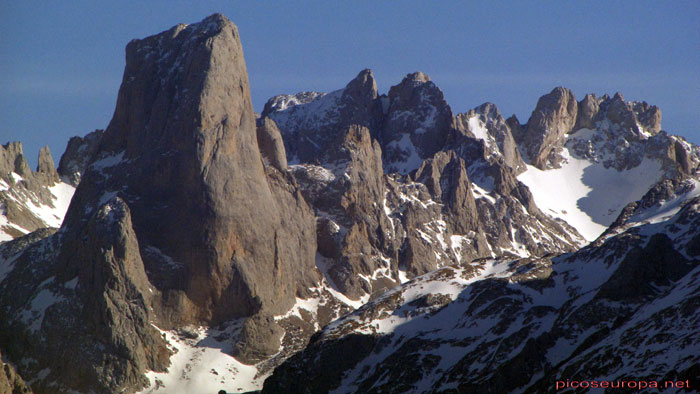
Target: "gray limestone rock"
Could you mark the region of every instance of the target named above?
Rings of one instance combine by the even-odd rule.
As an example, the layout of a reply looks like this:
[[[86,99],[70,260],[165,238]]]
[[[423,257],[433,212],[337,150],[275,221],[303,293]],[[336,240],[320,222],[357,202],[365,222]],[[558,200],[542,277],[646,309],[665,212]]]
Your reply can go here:
[[[3,366],[0,366],[0,394],[32,394],[32,390],[27,385],[25,381],[17,373],[14,367],[9,363],[2,362]],[[0,352],[0,360],[2,359],[2,355]]]
[[[679,210],[670,210],[671,215],[656,223],[633,222],[595,243],[573,253],[540,258],[502,259],[496,261],[505,269],[501,274],[478,277],[479,266],[494,267],[491,259],[476,260],[467,265],[445,267],[406,283],[324,328],[305,349],[279,366],[265,383],[262,393],[274,393],[291,386],[295,392],[492,392],[502,392],[553,393],[557,391],[553,384],[562,375],[572,375],[581,381],[592,375],[601,380],[633,373],[659,381],[694,379],[700,358],[693,350],[700,344],[700,338],[694,335],[700,298],[698,270],[700,262],[680,253],[693,244],[700,221],[700,198],[689,194],[697,180],[689,180],[662,185],[646,199],[660,202],[672,195],[681,196]],[[638,204],[637,213],[654,212],[658,205]],[[336,357],[349,347],[357,349],[341,361]],[[450,286],[452,295],[440,294]],[[564,349],[562,343],[573,344]]]
[[[105,130],[96,130],[82,137],[71,137],[63,154],[60,159],[58,169],[58,174],[70,184],[77,186],[82,176],[98,150]]]
[[[48,147],[42,148],[39,154],[37,172],[32,172],[24,156],[21,142],[12,142],[0,147],[0,215],[4,215],[8,222],[0,225],[0,233],[15,238],[40,228],[50,226],[47,222],[46,214],[42,215],[38,212],[47,208],[52,209],[56,207],[55,198],[50,189],[60,181],[57,173]],[[51,222],[52,227],[57,225]]]
[[[332,171],[309,165],[298,166],[294,170],[294,174],[301,184],[305,197],[314,207],[319,217],[317,224],[319,251],[321,255],[331,260],[328,271],[331,278],[341,291],[352,299],[356,299],[367,293],[380,290],[386,287],[386,283],[368,283],[360,278],[358,274],[371,276],[383,263],[379,257],[383,252],[389,255],[396,255],[394,240],[389,237],[392,227],[380,204],[384,200],[385,188],[380,145],[371,136],[368,128],[357,126],[350,126],[335,144],[336,148],[328,152],[328,157],[333,159],[325,164],[335,170]]]
[[[0,148],[0,173],[4,176],[12,172],[14,172],[23,177],[31,174],[31,170],[24,156],[22,146],[20,142],[8,142]]]
[[[371,70],[364,69],[342,89],[327,93],[305,92],[294,95],[275,96],[266,103],[260,117],[268,117],[275,121],[281,132],[289,160],[296,163],[319,163],[334,159],[327,153],[336,148],[335,143],[342,138],[348,127],[354,124],[368,128],[371,134],[376,137],[382,116],[381,104],[377,97],[377,85]]]
[[[59,181],[59,176],[54,165],[54,161],[51,154],[48,145],[40,149],[37,168],[36,174],[44,178],[47,185],[52,185]]]
[[[577,130],[582,128],[595,129],[595,123],[600,107],[600,100],[593,94],[587,94],[578,104],[577,119],[573,130]]]
[[[617,92],[612,99],[604,103],[607,118],[614,124],[619,124],[624,130],[635,130],[636,128],[637,120],[634,112],[629,104],[625,100],[621,93]]]
[[[451,233],[466,234],[472,231],[478,231],[478,215],[475,200],[471,188],[471,184],[468,178],[465,164],[463,159],[459,157],[452,151],[446,152],[442,151],[435,154],[433,158],[425,161],[416,173],[416,180],[426,185],[436,201],[444,204],[444,212],[447,219],[448,228]]]
[[[455,128],[473,138],[477,138],[475,133],[479,134],[479,139],[483,139],[486,145],[487,150],[486,155],[490,156],[493,155],[502,156],[505,163],[517,173],[525,171],[526,167],[514,138],[514,134],[520,135],[521,132],[519,123],[514,115],[507,121],[503,118],[498,109],[493,103],[486,103],[473,109],[464,114],[459,114],[455,116]],[[472,126],[469,121],[473,118],[477,118],[472,120],[474,128],[477,128],[481,130],[472,130]],[[512,127],[516,129],[515,134],[511,130]],[[486,129],[486,133],[481,132]]]
[[[41,283],[53,276],[56,289],[70,282],[70,291],[65,293],[66,300],[47,310],[40,329],[26,338],[37,346],[24,348],[25,354],[38,360],[37,368],[49,365],[54,372],[45,379],[82,391],[109,392],[136,391],[148,383],[143,373],[148,370],[163,371],[170,355],[153,323],[164,330],[191,324],[213,324],[237,317],[259,316],[265,321],[290,309],[297,297],[306,298],[319,281],[315,265],[316,237],[314,216],[292,176],[264,163],[258,142],[243,53],[235,25],[217,13],[194,25],[179,25],[161,34],[130,42],[126,50],[126,68],[113,119],[91,155],[60,233],[41,242],[23,254],[28,269],[11,271],[17,278],[1,283],[26,295],[12,300],[2,297],[2,304],[22,308],[43,289]],[[3,313],[2,336],[11,337],[26,329],[18,309]],[[240,340],[272,343],[279,340],[279,331],[261,331]],[[80,169],[81,162],[67,155],[65,169]],[[42,275],[27,276],[27,270],[42,267]],[[76,152],[95,145],[73,143]],[[64,349],[79,337],[83,345]],[[42,258],[30,257],[41,250]],[[56,365],[63,358],[72,362]],[[265,356],[271,347],[262,347]]]
[[[391,87],[388,96],[388,105],[380,140],[382,141],[385,166],[387,172],[398,172],[405,174],[417,169],[422,161],[431,157],[437,152],[442,149],[449,137],[452,127],[453,118],[451,109],[444,98],[442,91],[433,83],[427,75],[421,72],[415,72],[406,76],[398,85]]]
[[[279,130],[273,120],[267,117],[258,119],[256,132],[257,140],[262,156],[274,167],[280,171],[286,171],[287,167],[287,162],[286,153],[283,140]]]
[[[638,121],[643,128],[653,135],[658,134],[661,130],[661,126],[662,114],[660,109],[656,106],[652,106],[645,102],[632,102],[632,109],[636,116]]]
[[[162,286],[162,297],[155,306],[164,327],[199,322],[216,322],[255,314],[262,309],[270,313],[282,313],[290,307],[301,289],[314,286],[313,219],[302,200],[288,208],[284,202],[291,191],[271,185],[266,174],[258,144],[246,69],[237,28],[223,16],[216,14],[197,24],[177,26],[158,35],[130,42],[127,47],[126,68],[113,119],[105,132],[94,160],[81,181],[66,219],[68,230],[83,227],[85,215],[104,195],[119,191],[132,209],[135,232],[143,249],[156,250],[179,264],[176,279],[170,277],[159,259],[145,255],[145,265],[152,274],[149,280]],[[291,242],[297,252],[282,259],[279,254],[283,242]],[[308,225],[309,233],[291,232],[286,223]]]
[[[284,330],[275,321],[272,317],[261,315],[256,315],[245,321],[239,338],[234,348],[234,356],[243,363],[252,365],[265,360],[270,356],[278,352],[280,348],[280,340],[284,334]]]
[[[536,107],[528,121],[526,129],[522,135],[522,139],[518,141],[531,164],[541,169],[545,169],[549,167],[558,165],[558,158],[549,156],[563,144],[562,137],[573,129],[577,118],[578,104],[572,92],[565,88],[557,87],[548,94],[543,96],[539,99]]]
[[[36,393],[62,392],[71,388],[83,391],[114,392],[139,389],[147,384],[143,370],[165,371],[170,354],[161,335],[151,324],[156,318],[151,309],[153,295],[139,252],[139,246],[131,222],[131,215],[126,202],[115,196],[94,212],[76,240],[65,242],[62,233],[32,234],[11,242],[0,251],[1,258],[6,259],[13,250],[12,244],[25,242],[24,238],[29,237],[28,244],[14,257],[19,264],[0,285],[0,302],[5,306],[0,321],[0,338],[13,338],[1,343],[25,374],[35,377],[42,369],[48,369],[49,373],[31,384]]]

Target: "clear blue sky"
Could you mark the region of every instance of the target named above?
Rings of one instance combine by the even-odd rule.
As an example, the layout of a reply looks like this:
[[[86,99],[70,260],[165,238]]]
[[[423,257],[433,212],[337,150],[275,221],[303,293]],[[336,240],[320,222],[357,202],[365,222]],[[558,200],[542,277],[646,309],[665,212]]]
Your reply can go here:
[[[222,12],[239,26],[248,67],[255,110],[260,111],[265,101],[273,95],[308,90],[328,91],[342,87],[363,68],[372,68],[383,93],[408,73],[419,70],[429,74],[445,94],[456,114],[488,101],[496,103],[505,116],[515,113],[525,123],[540,96],[559,85],[571,88],[579,99],[588,91],[600,94],[620,91],[629,100],[644,100],[663,109],[662,128],[700,144],[700,1],[504,1],[500,2],[396,1],[210,1],[22,1],[0,0],[0,142],[21,140],[33,166],[40,147],[49,144],[57,162],[69,137],[106,127],[112,115],[124,65],[124,48],[129,40],[155,34],[180,22],[193,23],[214,12]]]

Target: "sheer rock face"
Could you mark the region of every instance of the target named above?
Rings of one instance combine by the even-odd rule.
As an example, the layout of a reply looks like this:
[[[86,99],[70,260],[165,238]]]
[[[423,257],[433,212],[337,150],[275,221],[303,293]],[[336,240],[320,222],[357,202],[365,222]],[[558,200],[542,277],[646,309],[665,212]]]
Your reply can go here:
[[[148,383],[142,372],[146,370],[165,371],[170,354],[160,334],[151,324],[155,319],[151,306],[154,295],[147,278],[139,252],[139,244],[131,224],[131,214],[126,204],[118,197],[114,197],[93,213],[74,242],[63,241],[64,233],[38,231],[4,245],[0,250],[0,260],[14,259],[15,268],[0,284],[0,301],[5,307],[1,315],[0,331],[9,341],[1,344],[28,376],[36,376],[41,369],[50,371],[32,384],[35,393],[47,393],[76,388],[86,392],[117,392],[136,389]]]
[[[388,96],[388,106],[381,136],[381,140],[384,147],[384,159],[387,172],[398,172],[405,174],[417,169],[422,161],[431,157],[443,147],[447,140],[452,129],[452,112],[441,91],[430,79],[425,73],[415,72],[406,76],[401,83],[390,88]]]
[[[40,176],[44,178],[47,184],[53,184],[59,181],[59,176],[54,165],[54,161],[48,146],[47,146],[40,149],[38,161],[37,169],[36,173]]]
[[[267,117],[259,119],[256,123],[257,125],[257,140],[262,156],[274,167],[280,171],[286,171],[287,167],[287,158],[283,140],[279,130],[273,120]]]
[[[478,217],[475,200],[472,193],[471,184],[468,178],[464,160],[458,157],[454,151],[448,152],[438,152],[432,159],[426,160],[416,174],[416,180],[425,184],[433,197],[434,201],[441,202],[444,206],[448,227],[452,233],[461,234],[466,234],[472,231],[478,231]]]
[[[335,143],[336,148],[329,152],[329,157],[335,158],[324,164],[335,170],[331,171],[311,165],[297,166],[292,170],[302,186],[306,199],[316,208],[319,252],[328,262],[328,273],[332,281],[344,294],[353,299],[358,299],[365,294],[387,287],[386,283],[366,282],[359,275],[370,276],[385,264],[381,259],[382,254],[396,255],[394,240],[391,236],[392,226],[380,203],[385,199],[385,187],[380,147],[378,142],[372,139],[368,129],[360,126],[351,126],[345,131],[345,135]]]
[[[587,94],[578,104],[577,119],[573,130],[577,130],[583,128],[594,129],[596,117],[598,115],[601,101],[593,94]]]
[[[69,352],[71,360],[87,360],[101,357],[96,351],[101,343],[106,349],[100,360],[102,367],[85,376],[84,365],[79,365],[71,371],[61,371],[63,383],[72,385],[79,382],[82,387],[109,387],[114,391],[126,387],[137,387],[145,385],[147,381],[142,374],[144,370],[165,371],[170,354],[159,332],[150,325],[157,319],[153,312],[152,303],[154,293],[148,280],[140,253],[138,240],[133,228],[131,213],[126,203],[117,196],[94,212],[87,225],[81,232],[80,247],[72,248],[70,244],[62,249],[60,261],[66,266],[56,277],[69,280],[72,273],[77,271],[77,284],[75,289],[81,310],[73,318],[82,323],[78,328],[89,345]],[[61,338],[59,344],[50,345],[49,350],[58,356],[70,337],[64,330],[62,319],[52,314],[45,317],[45,328],[42,333],[47,337]]]
[[[575,125],[578,109],[578,105],[572,91],[558,86],[548,94],[540,98],[528,122],[522,138],[519,142],[532,165],[544,170],[549,165],[557,165],[557,157],[550,158],[550,154],[562,145],[562,139]]]
[[[61,177],[74,186],[77,186],[80,181],[82,174],[84,174],[89,164],[93,159],[99,148],[104,132],[103,130],[96,130],[83,137],[76,136],[69,139],[65,152],[61,157],[59,162],[58,173]]]
[[[116,193],[123,197],[133,212],[134,226],[142,248],[148,252],[144,257],[147,270],[164,295],[158,309],[161,324],[167,326],[205,321],[215,322],[238,316],[249,316],[264,308],[269,313],[282,313],[290,307],[296,295],[315,283],[313,260],[313,231],[287,234],[286,221],[297,222],[313,229],[313,218],[301,200],[295,206],[300,210],[289,212],[278,197],[285,199],[291,191],[270,186],[258,145],[245,64],[236,26],[220,15],[213,15],[200,23],[188,26],[180,25],[158,35],[130,42],[127,48],[127,64],[114,116],[104,135],[100,150],[80,185],[67,219],[67,228],[79,228],[84,221],[85,210],[96,209],[106,193]],[[170,273],[162,267],[168,259],[176,262],[177,269]],[[282,245],[283,240],[292,241],[295,246]]]

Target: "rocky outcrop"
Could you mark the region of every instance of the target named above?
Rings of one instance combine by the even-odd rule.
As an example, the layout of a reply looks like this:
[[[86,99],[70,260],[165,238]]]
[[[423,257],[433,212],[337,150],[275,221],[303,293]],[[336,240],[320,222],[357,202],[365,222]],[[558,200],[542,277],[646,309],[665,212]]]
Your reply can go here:
[[[577,118],[578,104],[572,92],[565,88],[557,87],[548,94],[540,98],[518,143],[522,146],[522,150],[531,164],[540,169],[545,169],[551,166],[558,166],[559,160],[556,155],[556,151],[563,143],[562,139],[574,126]]]
[[[619,171],[628,170],[638,166],[644,161],[650,159],[660,163],[665,177],[672,178],[693,175],[700,165],[700,150],[679,137],[670,135],[660,129],[661,113],[659,109],[644,102],[626,102],[620,93],[616,93],[612,99],[607,96],[599,99],[593,95],[587,95],[579,104],[580,112],[575,126],[565,144],[566,148],[577,156],[596,162],[602,162],[606,168],[614,168]],[[580,131],[583,128],[591,131]]]
[[[455,119],[457,132],[445,148],[452,150],[467,163],[467,170],[475,199],[479,226],[478,234],[485,238],[480,242],[471,242],[470,247],[477,246],[477,253],[466,255],[472,258],[509,254],[521,256],[530,255],[537,256],[575,250],[583,240],[576,230],[567,224],[553,220],[538,208],[528,188],[516,178],[517,174],[522,171],[523,163],[518,165],[520,155],[513,155],[517,159],[508,164],[494,136],[498,133],[488,127],[502,125],[494,105],[486,104],[466,114],[458,115]],[[518,130],[519,124],[515,118],[511,118],[506,126]],[[503,128],[504,136],[508,136],[507,129]],[[491,119],[483,114],[492,113]],[[463,247],[463,252],[470,249]]]
[[[54,165],[54,161],[48,146],[46,146],[40,149],[36,174],[44,179],[44,183],[51,185],[59,181],[59,176]]]
[[[31,171],[23,153],[22,145],[18,142],[12,142],[0,147],[0,242],[7,241],[44,227],[59,227],[62,220],[67,206],[72,194],[73,188],[62,183],[54,166],[53,160],[48,146],[41,149],[39,153],[37,172]]]
[[[368,124],[379,124],[383,172],[397,171],[396,164],[407,165],[401,172],[421,171],[410,177],[396,175],[386,176],[382,192],[378,181],[381,168],[359,173],[374,192],[363,194],[356,204],[372,209],[362,209],[362,216],[337,207],[346,190],[341,176],[356,182],[353,174],[345,171],[347,160],[338,160],[339,154],[331,146],[311,159],[315,163],[291,167],[302,186],[306,198],[316,210],[319,251],[322,257],[336,261],[348,253],[363,257],[362,268],[347,268],[341,276],[335,270],[348,264],[334,265],[335,269],[326,270],[342,292],[350,291],[353,297],[379,290],[385,285],[367,285],[376,281],[355,279],[355,284],[350,286],[346,283],[355,273],[374,278],[379,274],[385,283],[395,283],[397,270],[409,278],[426,273],[443,265],[501,253],[506,250],[514,253],[512,233],[523,246],[521,253],[571,250],[579,241],[576,231],[565,225],[557,224],[538,210],[525,186],[516,181],[515,176],[526,168],[511,134],[511,125],[521,131],[516,118],[507,123],[493,104],[488,103],[454,119],[439,89],[423,73],[413,73],[392,89],[389,95],[376,98],[382,105],[383,115],[379,121],[363,120]],[[286,145],[294,144],[294,130],[303,126],[284,116],[286,112],[299,113],[304,109],[305,119],[325,119],[325,113],[336,110],[315,102],[326,96],[301,93],[295,96],[279,96],[270,100],[263,113],[280,120],[282,133]],[[412,137],[426,132],[442,136],[429,139],[430,144],[442,138],[424,160],[419,154],[413,155],[411,161],[387,163],[396,144],[389,135],[404,139],[403,153],[428,146]],[[479,198],[474,198],[469,171],[475,174],[476,182],[487,189],[479,188]],[[343,249],[343,240],[351,240],[364,248]],[[359,222],[369,223],[369,227],[360,231],[348,231]],[[538,231],[518,231],[525,224]],[[336,129],[327,133],[338,136],[341,132]],[[376,220],[368,222],[364,217],[378,218],[379,228]],[[337,139],[333,145],[343,145],[343,140]],[[290,112],[290,107],[300,107],[296,112]],[[386,263],[376,265],[377,257]],[[324,127],[338,127],[334,122]],[[384,201],[382,210],[378,201]]]
[[[460,234],[466,234],[472,231],[478,231],[478,215],[475,200],[471,188],[471,184],[468,178],[464,160],[458,157],[454,151],[448,152],[438,152],[432,159],[426,160],[416,173],[416,180],[426,185],[434,200],[443,204],[449,230],[453,233]]]
[[[582,128],[595,129],[595,122],[600,109],[601,100],[599,100],[595,94],[587,94],[578,104],[577,119],[573,130],[577,130]]]
[[[385,189],[382,166],[381,150],[377,141],[372,139],[368,129],[360,126],[351,126],[329,154],[334,160],[326,163],[333,171],[309,165],[298,166],[292,170],[300,183],[306,198],[316,210],[319,251],[328,262],[327,271],[331,281],[345,294],[352,299],[358,299],[366,293],[370,294],[395,283],[391,279],[364,280],[361,276],[374,277],[377,270],[384,268],[389,274],[393,269],[380,257],[384,254],[395,255],[391,224],[379,202],[384,201]]]
[[[614,95],[612,99],[604,101],[602,104],[606,113],[606,117],[614,124],[619,124],[624,130],[635,130],[637,124],[635,115],[631,108],[631,106],[626,103],[623,96],[619,92]]]
[[[0,252],[0,260],[13,259],[15,268],[0,283],[0,301],[4,307],[0,329],[2,346],[28,376],[41,376],[33,380],[32,388],[36,393],[55,392],[56,388],[115,392],[146,385],[147,381],[141,373],[145,370],[163,371],[168,365],[169,352],[160,334],[152,325],[155,318],[151,308],[153,296],[139,252],[139,245],[132,227],[129,209],[121,199],[115,197],[95,212],[80,233],[79,241],[63,242],[62,233],[32,234],[9,243]],[[14,243],[24,243],[26,237],[30,243],[13,256]]]
[[[104,132],[104,130],[96,130],[83,137],[71,137],[64,153],[59,160],[58,174],[69,183],[76,187],[80,181],[82,174],[84,174],[89,164],[93,159],[99,148]]]
[[[406,174],[418,168],[423,160],[430,158],[443,147],[448,138],[452,125],[452,112],[441,91],[430,79],[427,75],[421,72],[415,72],[406,76],[399,84],[390,88],[387,99],[388,103],[386,115],[380,139],[384,148],[384,161],[387,172],[398,172]]]
[[[661,131],[661,125],[662,115],[661,111],[657,106],[653,106],[645,102],[632,102],[631,105],[633,111],[640,125],[651,134],[654,135]]]
[[[25,382],[17,373],[11,364],[0,361],[3,365],[0,369],[0,394],[31,394],[32,392]],[[2,355],[0,352],[0,359],[2,359]]]
[[[287,158],[283,140],[279,130],[273,120],[269,118],[262,118],[257,121],[257,128],[256,130],[257,140],[262,156],[274,167],[280,171],[286,171],[287,167]]]
[[[272,317],[259,314],[245,321],[243,328],[240,334],[239,339],[235,346],[234,356],[243,363],[253,365],[265,360],[279,351],[281,343],[281,339],[284,334],[284,330]]]
[[[661,111],[658,107],[650,105],[645,102],[627,102],[622,95],[618,92],[611,98],[607,95],[600,98],[593,94],[588,94],[578,104],[578,113],[575,125],[573,131],[583,128],[594,129],[598,127],[598,124],[606,119],[622,128],[623,130],[631,132],[638,135],[642,132],[646,132],[651,136],[658,134],[661,130]]]
[[[9,142],[0,148],[0,174],[7,176],[12,172],[14,172],[22,177],[31,175],[31,170],[24,156],[22,146],[20,142]]]
[[[681,177],[694,174],[700,163],[697,149],[679,137],[669,135],[661,129],[661,109],[644,102],[629,102],[618,92],[612,98],[606,95],[600,98],[589,93],[578,104],[570,90],[558,87],[541,98],[524,130],[518,131],[515,120],[510,122],[512,133],[528,163],[540,169],[559,168],[568,161],[567,150],[576,157],[603,163],[606,168],[614,168],[620,171],[629,170],[638,166],[649,159],[660,163],[665,177]]]
[[[514,115],[507,121],[503,118],[498,109],[493,103],[486,103],[463,114],[459,114],[455,116],[455,129],[465,134],[470,137],[483,140],[487,151],[485,156],[501,156],[505,164],[513,169],[517,174],[525,171],[526,167],[514,138],[514,134],[521,135],[521,128],[517,119]],[[512,133],[511,128],[517,129]]]
[[[372,71],[367,69],[362,71],[342,89],[327,94],[311,92],[306,92],[295,95],[276,96],[268,100],[261,115],[262,118],[268,117],[274,120],[281,130],[287,154],[292,163],[318,163],[334,159],[327,154],[334,148],[333,143],[341,139],[349,126],[356,125],[367,127],[375,136],[382,115],[380,102],[377,98],[377,88]]]

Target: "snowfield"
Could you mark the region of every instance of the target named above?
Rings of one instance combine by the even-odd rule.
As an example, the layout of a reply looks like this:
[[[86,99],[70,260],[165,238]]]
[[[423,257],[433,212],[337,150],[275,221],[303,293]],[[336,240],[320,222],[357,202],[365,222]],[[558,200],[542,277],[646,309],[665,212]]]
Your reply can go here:
[[[656,183],[661,180],[663,173],[660,163],[651,159],[646,159],[638,166],[625,171],[619,171],[614,168],[607,168],[602,164],[575,157],[568,149],[564,147],[564,154],[567,161],[558,169],[550,169],[543,171],[528,164],[527,171],[518,176],[519,180],[529,187],[538,207],[545,213],[568,222],[572,226],[589,242],[594,240],[606,230],[609,225],[613,223],[621,211],[628,203],[638,200]]]

